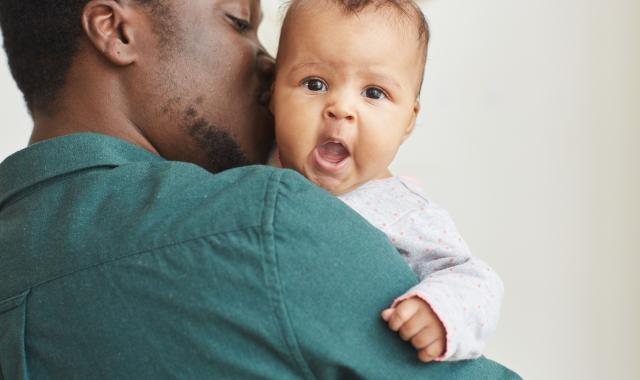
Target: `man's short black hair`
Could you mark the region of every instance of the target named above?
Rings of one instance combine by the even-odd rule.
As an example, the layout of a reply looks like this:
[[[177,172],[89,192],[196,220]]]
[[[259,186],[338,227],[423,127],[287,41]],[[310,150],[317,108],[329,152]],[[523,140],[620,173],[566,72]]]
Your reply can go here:
[[[89,0],[0,0],[0,25],[11,72],[26,101],[27,105],[31,111],[37,109],[46,112],[54,101],[60,89],[64,86],[67,73],[77,52],[79,39],[83,32],[81,20],[82,10]],[[156,5],[163,0],[135,0],[143,5]]]

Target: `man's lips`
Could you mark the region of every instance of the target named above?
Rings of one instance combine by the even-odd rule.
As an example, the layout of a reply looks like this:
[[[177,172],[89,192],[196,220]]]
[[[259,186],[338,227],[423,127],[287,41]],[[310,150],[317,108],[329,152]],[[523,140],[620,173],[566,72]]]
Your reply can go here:
[[[349,151],[342,142],[335,140],[330,140],[316,147],[314,154],[315,161],[317,166],[324,171],[331,172],[336,172],[343,168],[346,164],[350,155]]]

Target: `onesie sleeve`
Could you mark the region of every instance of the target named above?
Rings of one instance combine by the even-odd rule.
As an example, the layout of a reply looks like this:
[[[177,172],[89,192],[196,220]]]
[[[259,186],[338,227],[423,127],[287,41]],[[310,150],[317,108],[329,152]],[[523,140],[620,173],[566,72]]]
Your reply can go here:
[[[429,304],[445,326],[447,336],[446,353],[437,360],[461,360],[481,357],[488,336],[496,330],[504,290],[502,282],[496,273],[486,264],[471,254],[448,213],[443,209],[432,203],[428,203],[423,209],[418,209],[404,216],[385,231],[421,281],[394,302],[394,306],[405,299],[415,296],[419,297]]]
[[[343,199],[370,222],[384,232],[412,269],[420,277],[420,282],[394,301],[393,306],[406,299],[415,296],[419,297],[429,304],[445,327],[447,336],[446,351],[437,361],[452,361],[478,358],[482,355],[488,336],[496,330],[504,289],[502,282],[492,268],[472,255],[447,211],[430,201],[415,185],[400,181],[388,181],[383,184],[375,184]],[[385,191],[376,191],[383,186]]]

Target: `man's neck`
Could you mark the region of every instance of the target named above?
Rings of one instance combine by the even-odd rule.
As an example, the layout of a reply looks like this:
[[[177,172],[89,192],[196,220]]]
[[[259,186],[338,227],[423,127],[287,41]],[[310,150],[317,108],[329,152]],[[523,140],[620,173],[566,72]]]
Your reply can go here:
[[[76,112],[58,112],[52,115],[45,115],[34,113],[34,128],[29,143],[29,145],[45,140],[72,134],[81,133],[95,133],[102,134],[118,138],[139,146],[155,154],[159,154],[153,145],[146,139],[142,133],[132,122],[122,115],[111,113],[107,115],[96,113],[92,115],[85,115],[90,110],[84,110],[79,114]]]
[[[53,112],[33,112],[34,127],[29,144],[49,139],[77,133],[89,132],[107,135],[118,138],[139,146],[155,154],[160,154],[143,132],[127,115],[127,101],[119,97],[120,92],[117,84],[112,81],[93,81],[71,80],[72,85],[65,87],[58,96],[58,101],[52,106]],[[76,71],[73,75],[80,75],[84,74]]]

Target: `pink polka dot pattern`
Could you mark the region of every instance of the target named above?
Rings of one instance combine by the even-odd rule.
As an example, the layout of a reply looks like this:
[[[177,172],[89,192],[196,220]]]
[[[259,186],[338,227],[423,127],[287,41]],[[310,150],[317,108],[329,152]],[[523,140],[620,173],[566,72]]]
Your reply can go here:
[[[394,177],[386,179],[372,181],[347,194],[339,196],[344,202],[385,233],[420,279],[420,283],[396,299],[396,303],[408,296],[418,296],[430,305],[446,327],[447,337],[447,353],[437,360],[460,360],[478,358],[483,352],[487,338],[496,328],[504,290],[501,280],[490,267],[472,255],[448,213],[426,197],[421,186],[405,178]]]

